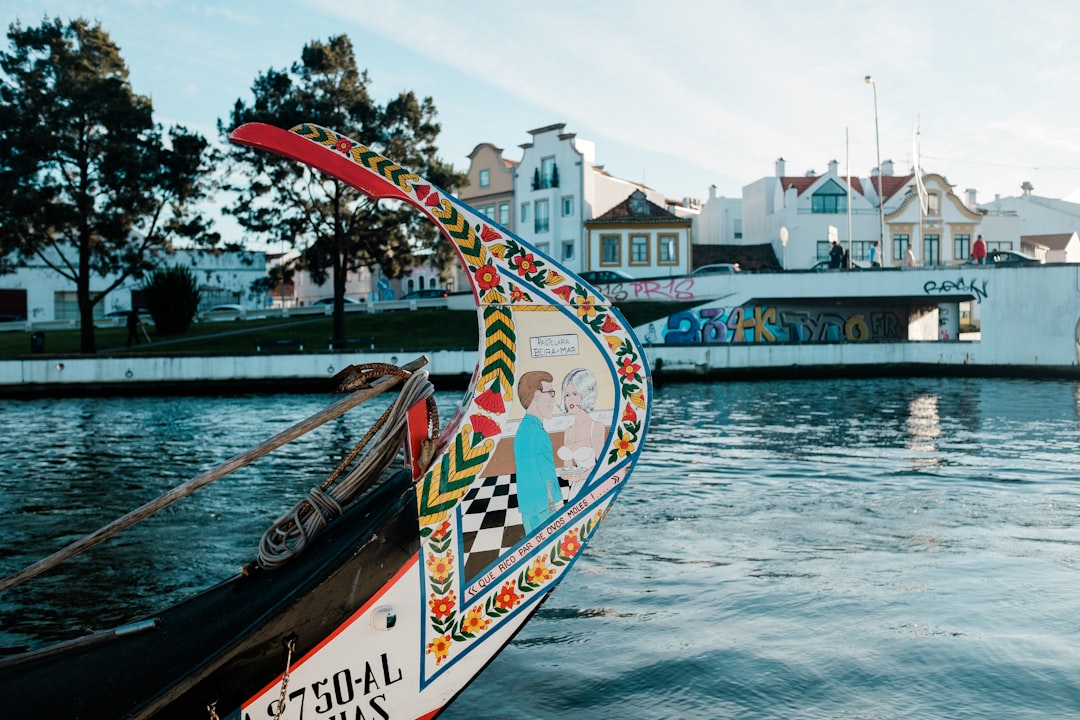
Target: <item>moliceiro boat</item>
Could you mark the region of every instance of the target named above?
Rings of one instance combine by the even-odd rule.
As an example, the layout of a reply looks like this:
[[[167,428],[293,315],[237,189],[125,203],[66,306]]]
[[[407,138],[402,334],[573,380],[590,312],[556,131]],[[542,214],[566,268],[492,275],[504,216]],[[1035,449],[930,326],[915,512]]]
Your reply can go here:
[[[574,565],[618,495],[638,458],[647,431],[651,390],[641,347],[620,314],[599,293],[547,256],[440,189],[377,153],[326,128],[305,124],[286,130],[257,123],[236,128],[231,141],[302,162],[377,199],[408,202],[434,223],[468,269],[478,306],[481,346],[469,389],[455,415],[440,429],[422,360],[402,369],[357,366],[339,376],[347,396],[323,411],[0,583],[0,593],[35,576],[214,480],[272,451],[376,394],[400,384],[401,391],[367,446],[362,442],[324,482],[267,530],[256,559],[235,577],[165,610],[114,629],[0,660],[0,691],[6,716],[48,718],[227,718],[241,720],[324,718],[433,718],[440,713],[517,633]]]

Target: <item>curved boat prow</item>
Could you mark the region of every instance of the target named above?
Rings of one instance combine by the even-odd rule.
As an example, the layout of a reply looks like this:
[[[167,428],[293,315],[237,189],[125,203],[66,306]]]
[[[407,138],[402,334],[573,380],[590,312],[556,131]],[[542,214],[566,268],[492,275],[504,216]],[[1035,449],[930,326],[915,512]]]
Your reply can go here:
[[[430,717],[439,712],[506,644],[573,565],[621,489],[640,452],[648,424],[650,389],[641,347],[622,317],[597,291],[533,247],[437,187],[364,146],[325,128],[305,123],[287,131],[258,123],[236,128],[231,141],[267,150],[315,167],[373,197],[407,201],[434,222],[468,270],[478,308],[482,341],[479,363],[461,410],[441,434],[439,452],[416,485],[421,544],[413,565],[324,645],[292,667],[290,685],[311,687],[346,673],[358,678],[360,668],[372,668],[386,683],[378,704],[391,717]],[[281,680],[276,679],[244,706],[244,713],[273,704]],[[394,628],[376,630],[388,615],[396,618]]]

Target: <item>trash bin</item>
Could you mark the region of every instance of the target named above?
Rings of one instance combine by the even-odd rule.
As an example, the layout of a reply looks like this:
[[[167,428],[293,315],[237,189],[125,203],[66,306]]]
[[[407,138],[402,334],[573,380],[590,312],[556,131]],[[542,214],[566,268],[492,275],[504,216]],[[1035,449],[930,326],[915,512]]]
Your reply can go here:
[[[45,348],[45,333],[42,331],[33,331],[30,340],[32,354],[43,353]]]

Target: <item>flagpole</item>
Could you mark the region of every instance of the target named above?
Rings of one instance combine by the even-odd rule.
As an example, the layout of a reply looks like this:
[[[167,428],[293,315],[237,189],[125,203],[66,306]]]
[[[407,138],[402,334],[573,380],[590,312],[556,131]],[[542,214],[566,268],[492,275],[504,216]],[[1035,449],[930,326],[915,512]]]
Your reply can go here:
[[[850,156],[849,130],[846,126],[845,131],[846,176],[847,190],[848,257],[849,263],[849,267],[844,269],[851,269],[854,263],[854,259],[852,251],[852,194],[851,179]]]
[[[876,155],[878,171],[878,199],[880,228],[878,258],[879,263],[884,267],[887,254],[884,243],[885,237],[884,208],[883,171],[880,154],[880,142],[876,88],[876,84],[871,75],[867,75],[863,80],[873,88],[876,149]]]

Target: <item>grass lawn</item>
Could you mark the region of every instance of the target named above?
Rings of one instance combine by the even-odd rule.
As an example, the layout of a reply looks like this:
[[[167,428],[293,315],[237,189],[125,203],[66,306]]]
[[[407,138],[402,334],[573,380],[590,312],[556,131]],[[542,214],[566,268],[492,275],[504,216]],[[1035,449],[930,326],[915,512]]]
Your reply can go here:
[[[152,343],[125,348],[127,331],[125,326],[95,329],[99,356],[132,353],[141,355],[236,354],[254,353],[260,344],[263,352],[296,352],[301,343],[306,351],[323,351],[329,348],[332,320],[329,316],[314,317],[231,320],[193,323],[183,335],[157,336],[152,327],[148,328]],[[346,313],[346,334],[349,339],[363,341],[357,349],[367,349],[372,338],[377,351],[460,349],[477,348],[479,339],[477,314],[472,311],[452,311],[444,309],[376,313],[356,312]],[[619,308],[631,326],[658,319],[699,303],[629,302]],[[45,354],[77,354],[79,350],[79,329],[45,331]],[[30,355],[30,332],[0,332],[0,357],[9,359]]]

